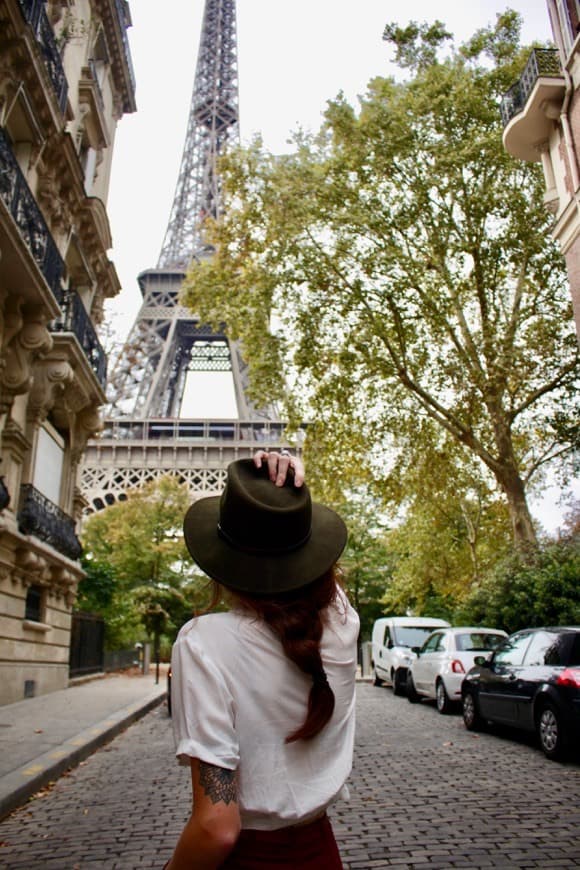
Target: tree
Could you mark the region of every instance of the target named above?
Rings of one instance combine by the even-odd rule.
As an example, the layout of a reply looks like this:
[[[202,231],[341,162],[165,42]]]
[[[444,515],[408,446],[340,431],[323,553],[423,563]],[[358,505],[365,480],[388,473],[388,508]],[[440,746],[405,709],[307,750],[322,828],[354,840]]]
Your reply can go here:
[[[193,615],[194,610],[202,607],[206,596],[207,580],[198,572],[187,551],[182,534],[183,518],[190,503],[187,486],[179,483],[175,477],[167,476],[129,494],[128,499],[90,516],[83,528],[84,564],[87,576],[79,585],[79,602],[101,613],[107,623],[107,646],[124,645],[139,639],[140,625],[156,637],[157,644],[161,633],[172,639],[180,625]]]
[[[393,471],[400,491],[397,501],[405,507],[402,518],[387,535],[386,540],[393,566],[393,577],[383,601],[391,612],[398,614],[410,611],[417,615],[439,616],[449,619],[457,605],[482,578],[504,557],[510,546],[509,526],[505,503],[481,473],[475,460],[465,460],[460,447],[448,439],[443,449],[435,425],[425,420],[420,440],[421,450],[411,449],[411,462],[407,458]]]
[[[249,361],[251,392],[258,404],[281,400],[292,423],[309,420],[306,453],[311,480],[337,500],[345,486],[375,477],[387,498],[396,499],[399,475],[421,452],[446,451],[452,444],[478,464],[480,477],[498,487],[507,501],[514,542],[524,549],[537,543],[527,499],[529,489],[549,463],[564,462],[578,436],[578,349],[561,257],[549,238],[550,218],[543,206],[543,182],[540,167],[513,160],[502,148],[498,102],[525,65],[519,43],[519,17],[510,11],[439,60],[446,34],[443,27],[386,28],[386,38],[396,46],[398,63],[410,72],[406,82],[377,78],[370,82],[357,113],[341,96],[329,103],[323,128],[317,136],[296,135],[294,153],[275,158],[258,141],[223,160],[224,216],[207,230],[216,256],[192,267],[185,284],[184,301],[209,323],[226,323]]]
[[[83,529],[82,539],[85,551],[95,562],[111,565],[118,582],[124,588],[161,583],[172,586],[179,586],[183,579],[189,576],[192,564],[183,540],[182,529],[183,518],[190,503],[187,487],[179,483],[175,477],[167,476],[130,492],[127,499],[89,517]]]
[[[474,588],[469,596],[457,610],[455,618],[459,623],[480,624],[500,627],[511,633],[523,628],[547,625],[578,625],[580,621],[580,587],[578,581],[580,574],[580,538],[576,536],[553,541],[534,552],[533,558],[525,562],[513,554],[502,563],[480,584]]]
[[[344,576],[344,583],[351,602],[359,615],[360,621],[360,641],[370,638],[374,621],[385,613],[381,600],[390,582],[392,571],[391,557],[385,544],[385,526],[381,516],[379,504],[369,503],[353,494],[349,503],[341,506],[338,510],[348,526],[348,537],[346,549],[340,561]]]

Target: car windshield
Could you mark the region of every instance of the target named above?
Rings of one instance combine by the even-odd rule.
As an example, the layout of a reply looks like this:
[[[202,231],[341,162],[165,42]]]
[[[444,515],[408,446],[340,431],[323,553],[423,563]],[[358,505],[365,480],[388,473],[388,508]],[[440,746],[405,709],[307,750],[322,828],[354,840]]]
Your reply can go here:
[[[456,636],[456,647],[458,651],[484,651],[495,650],[505,639],[504,635],[479,632],[468,632]]]
[[[394,644],[398,646],[415,647],[421,647],[429,634],[439,626],[408,626],[402,627],[398,626],[393,629]]]

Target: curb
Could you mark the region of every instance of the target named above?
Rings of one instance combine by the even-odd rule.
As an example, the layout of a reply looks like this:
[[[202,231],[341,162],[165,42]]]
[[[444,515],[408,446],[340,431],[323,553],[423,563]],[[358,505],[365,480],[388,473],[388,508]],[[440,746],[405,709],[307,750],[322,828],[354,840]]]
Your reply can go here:
[[[164,701],[167,693],[157,691],[147,696],[141,701],[132,704],[112,714],[100,722],[93,725],[0,779],[0,820],[23,804],[38,791],[70,769],[76,766],[99,748],[109,742],[129,725],[141,718]]]

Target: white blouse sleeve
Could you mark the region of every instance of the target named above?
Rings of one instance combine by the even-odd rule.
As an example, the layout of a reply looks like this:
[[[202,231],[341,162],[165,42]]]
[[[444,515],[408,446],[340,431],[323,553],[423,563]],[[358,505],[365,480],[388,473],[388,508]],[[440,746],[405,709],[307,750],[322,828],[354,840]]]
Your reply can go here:
[[[239,765],[239,743],[234,727],[235,715],[233,698],[220,672],[207,657],[195,640],[195,627],[190,623],[183,627],[174,645],[172,653],[172,721],[177,757],[181,764],[189,764],[189,758],[197,758],[207,763],[233,770]]]

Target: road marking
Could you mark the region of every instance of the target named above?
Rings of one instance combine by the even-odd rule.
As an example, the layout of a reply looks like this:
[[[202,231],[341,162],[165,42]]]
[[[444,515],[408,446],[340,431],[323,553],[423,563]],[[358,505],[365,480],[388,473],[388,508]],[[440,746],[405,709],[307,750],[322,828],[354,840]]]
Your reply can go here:
[[[44,770],[44,765],[37,764],[25,769],[21,772],[23,776],[32,776]]]

